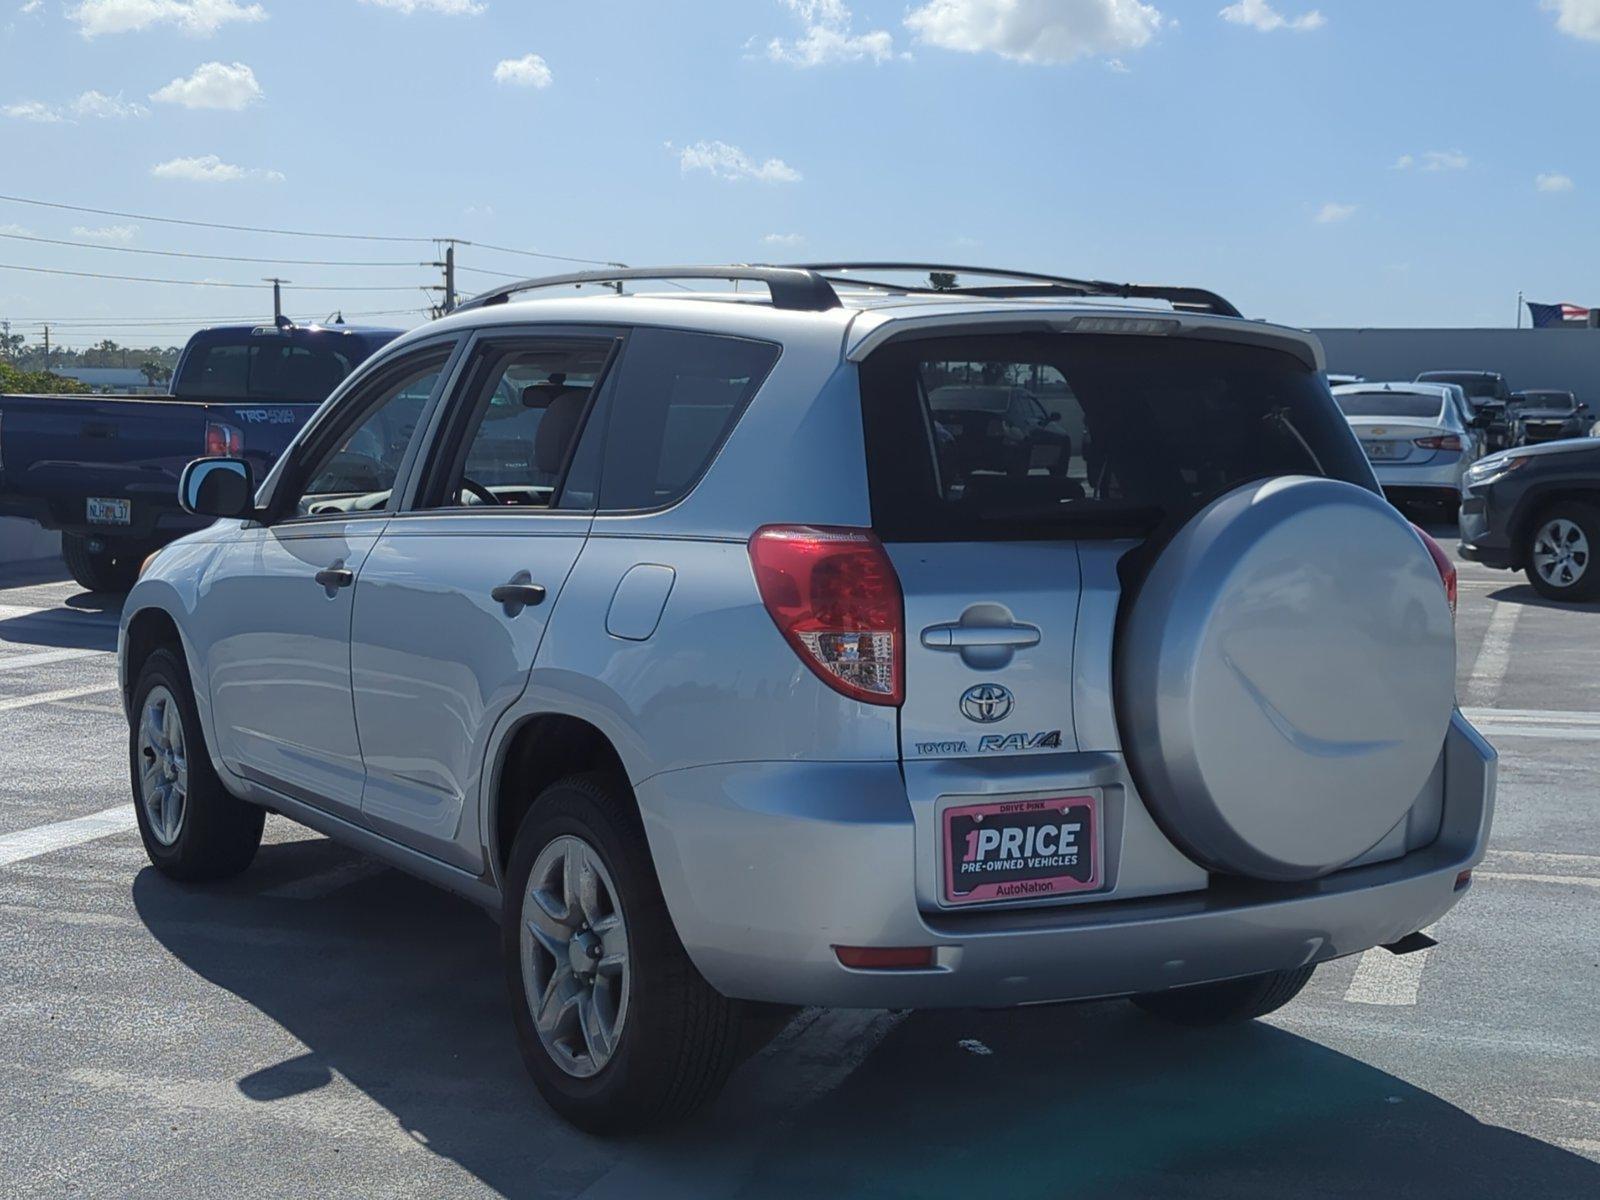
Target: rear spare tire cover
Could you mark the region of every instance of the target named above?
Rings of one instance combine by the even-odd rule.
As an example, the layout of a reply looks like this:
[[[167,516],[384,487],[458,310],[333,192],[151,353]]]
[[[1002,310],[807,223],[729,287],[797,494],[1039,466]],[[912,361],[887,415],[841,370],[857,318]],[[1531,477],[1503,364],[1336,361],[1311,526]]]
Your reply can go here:
[[[1454,704],[1454,622],[1435,565],[1413,527],[1378,495],[1348,483],[1318,478],[1286,477],[1245,484],[1202,509],[1160,552],[1134,598],[1119,633],[1116,665],[1117,707],[1124,748],[1145,802],[1163,829],[1192,858],[1213,870],[1281,881],[1312,879],[1344,866],[1379,842],[1412,807],[1439,758]]]

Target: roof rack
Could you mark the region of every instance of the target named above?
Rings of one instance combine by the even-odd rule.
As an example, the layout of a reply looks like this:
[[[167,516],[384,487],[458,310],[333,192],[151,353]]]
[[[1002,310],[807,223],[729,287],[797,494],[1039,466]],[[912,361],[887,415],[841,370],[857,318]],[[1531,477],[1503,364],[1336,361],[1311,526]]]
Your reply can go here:
[[[1004,297],[1037,295],[1042,291],[1084,296],[1104,296],[1131,299],[1159,299],[1169,301],[1175,308],[1237,318],[1243,315],[1224,297],[1205,289],[1177,286],[1117,283],[1098,280],[1085,280],[1025,271],[935,263],[894,262],[793,263],[792,269],[811,272],[831,283],[845,282],[906,293]],[[912,271],[931,274],[974,275],[997,279],[1018,281],[1025,286],[938,287],[931,285],[906,285],[853,277],[842,273],[854,271]]]
[[[547,277],[532,278],[494,288],[462,302],[454,311],[458,312],[507,302],[514,295],[531,290],[588,284],[619,284],[630,281],[700,279],[733,281],[746,280],[764,283],[770,289],[773,306],[778,309],[820,312],[840,307],[840,300],[830,283],[816,272],[803,268],[749,265],[708,266],[700,265],[587,271]]]

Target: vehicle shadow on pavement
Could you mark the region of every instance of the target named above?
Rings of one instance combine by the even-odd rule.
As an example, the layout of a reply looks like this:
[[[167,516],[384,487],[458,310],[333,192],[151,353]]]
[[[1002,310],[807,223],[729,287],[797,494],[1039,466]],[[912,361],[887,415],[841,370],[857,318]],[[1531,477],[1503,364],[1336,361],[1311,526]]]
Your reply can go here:
[[[36,646],[43,648],[82,649],[115,651],[118,624],[124,596],[82,592],[53,607],[0,619],[0,644]]]
[[[1486,598],[1501,603],[1515,604],[1526,607],[1583,613],[1600,612],[1600,600],[1587,602],[1558,601],[1544,598],[1530,584],[1513,585],[1486,593]]]
[[[255,867],[235,882],[201,889],[179,887],[147,868],[132,885],[137,913],[154,938],[184,966],[245,1001],[304,1044],[309,1052],[258,1067],[235,1081],[242,1097],[265,1106],[347,1080],[419,1144],[502,1194],[515,1196],[786,1197],[1280,1197],[1382,1195],[1469,1198],[1600,1196],[1600,1166],[1549,1144],[1479,1122],[1453,1105],[1366,1064],[1264,1023],[1207,1033],[1172,1029],[1122,1003],[986,1012],[930,1012],[907,1016],[839,1087],[820,1096],[806,1086],[819,1064],[851,1057],[849,1041],[801,1027],[739,1068],[720,1102],[672,1133],[607,1142],[571,1130],[546,1109],[524,1075],[514,1047],[494,923],[478,909],[388,869],[310,901],[280,898],[295,882],[362,861],[329,841],[266,844]]]

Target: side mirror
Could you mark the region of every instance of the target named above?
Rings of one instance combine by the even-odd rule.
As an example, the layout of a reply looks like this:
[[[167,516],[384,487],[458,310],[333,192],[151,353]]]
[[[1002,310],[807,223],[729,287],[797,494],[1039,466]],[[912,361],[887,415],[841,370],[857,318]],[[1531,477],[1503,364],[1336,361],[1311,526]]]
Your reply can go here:
[[[179,503],[185,511],[195,515],[222,518],[236,518],[245,516],[253,512],[255,488],[252,469],[246,460],[232,458],[202,458],[190,462],[183,471],[179,485]]]
[[[1586,414],[1591,411],[1588,403],[1579,401],[1576,406],[1575,411],[1581,414]]]

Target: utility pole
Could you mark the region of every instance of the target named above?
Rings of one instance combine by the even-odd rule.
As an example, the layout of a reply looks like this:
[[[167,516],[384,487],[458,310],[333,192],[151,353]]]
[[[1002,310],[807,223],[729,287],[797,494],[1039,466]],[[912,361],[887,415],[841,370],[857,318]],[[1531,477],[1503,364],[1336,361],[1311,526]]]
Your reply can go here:
[[[437,238],[435,243],[444,246],[443,259],[422,265],[440,269],[443,273],[443,286],[441,302],[430,307],[431,316],[436,319],[452,312],[458,303],[455,279],[455,247],[459,244],[470,244],[460,239],[450,238]]]
[[[292,281],[275,277],[264,277],[264,281],[273,283],[273,295],[274,325],[280,327],[286,323],[283,316],[281,302],[281,285]]]
[[[50,328],[48,324],[43,325],[43,336],[44,358],[45,362],[44,369],[47,374],[50,369],[50,358],[51,354],[50,341]]]

